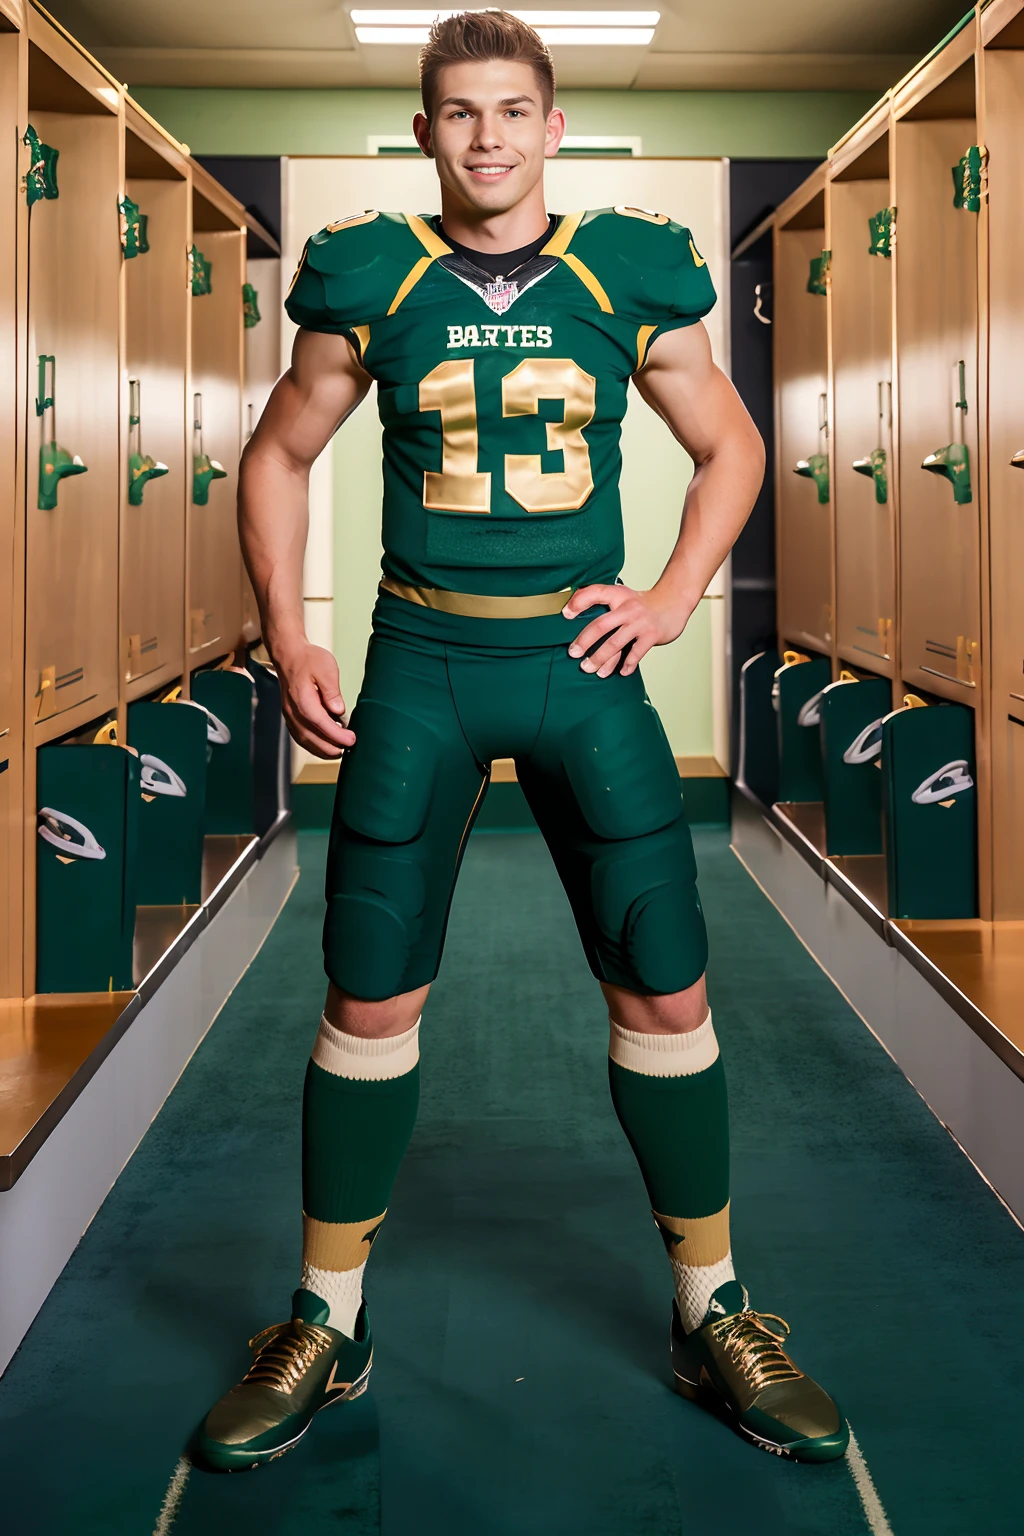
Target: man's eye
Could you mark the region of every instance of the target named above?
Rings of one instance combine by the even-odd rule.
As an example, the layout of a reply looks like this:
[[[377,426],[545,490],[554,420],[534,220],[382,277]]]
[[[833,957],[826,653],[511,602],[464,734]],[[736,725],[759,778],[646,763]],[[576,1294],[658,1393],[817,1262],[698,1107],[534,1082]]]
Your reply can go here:
[[[524,115],[522,111],[517,109],[510,109],[507,116],[516,118],[521,117]]]

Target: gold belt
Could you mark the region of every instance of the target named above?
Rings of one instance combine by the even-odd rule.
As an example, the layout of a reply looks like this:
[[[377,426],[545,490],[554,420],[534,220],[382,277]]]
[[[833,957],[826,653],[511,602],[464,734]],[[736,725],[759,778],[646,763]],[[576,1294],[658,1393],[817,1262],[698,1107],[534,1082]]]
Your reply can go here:
[[[400,582],[386,576],[379,583],[381,589],[418,605],[448,613],[472,617],[518,619],[558,614],[572,595],[573,588],[565,588],[558,592],[520,596],[494,596],[460,593],[441,589],[422,587]]]

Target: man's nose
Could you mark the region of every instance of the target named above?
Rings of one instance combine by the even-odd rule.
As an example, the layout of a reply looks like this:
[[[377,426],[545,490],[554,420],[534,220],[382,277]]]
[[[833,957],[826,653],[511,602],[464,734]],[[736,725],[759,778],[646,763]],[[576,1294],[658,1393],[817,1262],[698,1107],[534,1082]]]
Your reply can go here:
[[[492,151],[501,147],[503,143],[502,118],[497,114],[482,114],[478,122],[477,132],[474,139],[474,149]]]

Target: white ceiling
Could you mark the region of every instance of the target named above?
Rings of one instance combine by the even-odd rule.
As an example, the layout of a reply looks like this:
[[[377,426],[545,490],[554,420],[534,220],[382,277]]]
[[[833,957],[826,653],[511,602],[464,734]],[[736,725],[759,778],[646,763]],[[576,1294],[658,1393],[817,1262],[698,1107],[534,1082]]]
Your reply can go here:
[[[560,85],[568,87],[632,87],[640,89],[709,89],[884,90],[905,72],[952,26],[966,7],[967,0],[699,0],[663,0],[660,21],[650,48],[560,46],[553,50]],[[49,0],[49,10],[119,78],[133,85],[307,87],[416,85],[416,47],[358,44],[347,10],[352,3],[368,8],[362,0],[182,0]],[[571,0],[558,0],[563,8],[585,8]]]

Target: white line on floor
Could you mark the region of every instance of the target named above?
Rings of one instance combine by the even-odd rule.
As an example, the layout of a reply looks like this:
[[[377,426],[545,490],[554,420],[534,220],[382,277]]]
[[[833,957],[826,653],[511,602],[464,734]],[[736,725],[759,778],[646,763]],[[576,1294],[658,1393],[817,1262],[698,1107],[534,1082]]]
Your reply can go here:
[[[183,1455],[179,1460],[170,1479],[152,1536],[167,1536],[171,1530],[180,1507],[191,1469],[191,1462]]]
[[[849,1445],[846,1458],[870,1529],[874,1536],[894,1536],[865,1459],[851,1427]]]

